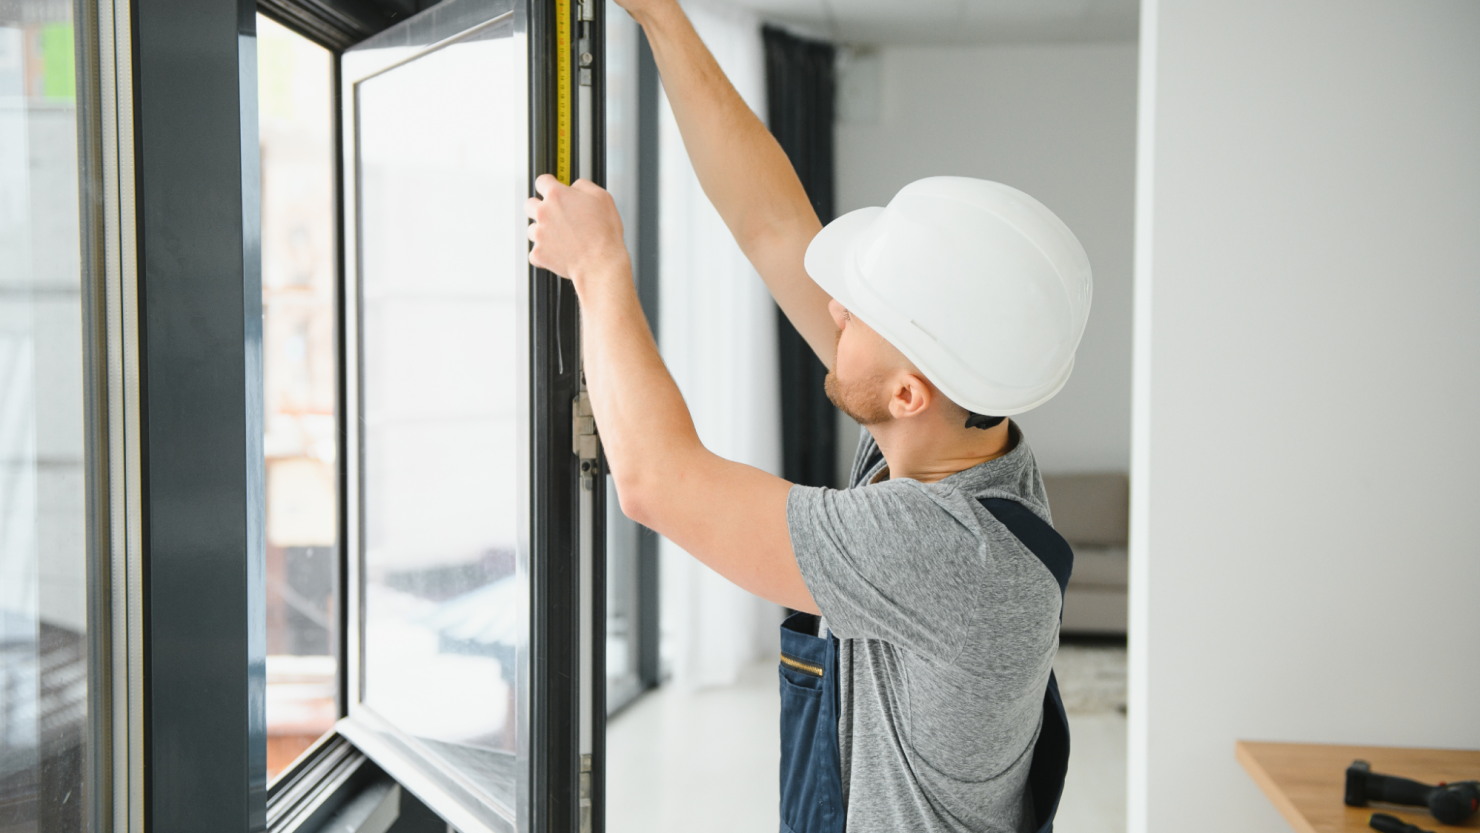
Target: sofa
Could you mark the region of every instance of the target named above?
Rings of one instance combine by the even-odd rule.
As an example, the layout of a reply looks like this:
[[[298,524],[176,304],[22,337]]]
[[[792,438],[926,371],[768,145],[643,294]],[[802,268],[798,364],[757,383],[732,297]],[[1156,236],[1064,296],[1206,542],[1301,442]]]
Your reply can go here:
[[[1055,528],[1067,539],[1075,553],[1074,568],[1064,598],[1062,633],[1068,635],[1125,635],[1127,626],[1128,539],[1129,485],[1127,475],[1120,473],[1043,475]]]

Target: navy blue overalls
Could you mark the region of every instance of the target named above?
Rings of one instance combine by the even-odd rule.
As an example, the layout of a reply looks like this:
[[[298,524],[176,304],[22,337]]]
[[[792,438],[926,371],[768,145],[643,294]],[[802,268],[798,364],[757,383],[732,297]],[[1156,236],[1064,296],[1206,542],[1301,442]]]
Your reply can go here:
[[[817,637],[819,618],[814,614],[794,613],[782,624],[780,676],[781,710],[780,833],[843,833],[845,827],[838,734],[839,641],[834,636]],[[1043,719],[1028,778],[1038,833],[1052,833],[1054,818],[1062,792],[1069,755],[1068,722],[1055,677],[1051,671],[1044,698]],[[1051,526],[1017,501],[984,497],[979,501],[1052,572],[1063,594],[1072,570],[1073,553],[1066,541]]]

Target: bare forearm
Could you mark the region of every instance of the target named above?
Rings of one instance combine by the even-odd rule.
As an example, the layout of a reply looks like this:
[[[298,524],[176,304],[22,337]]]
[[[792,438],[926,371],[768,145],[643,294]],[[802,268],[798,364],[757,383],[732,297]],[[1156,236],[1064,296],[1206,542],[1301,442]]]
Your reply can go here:
[[[626,514],[664,535],[732,581],[761,596],[798,609],[813,609],[791,547],[785,512],[790,483],[758,469],[723,459],[703,448],[679,390],[662,363],[636,295],[616,207],[609,194],[585,179],[566,187],[546,173],[535,180],[539,196],[526,201],[532,264],[571,278],[581,301],[585,374],[598,426]]]
[[[639,17],[649,39],[672,110],[701,185],[741,244],[767,235],[770,227],[781,226],[791,229],[807,225],[821,229],[813,209],[785,153],[727,79],[677,3],[663,3]]]
[[[684,458],[703,451],[685,402],[658,354],[629,275],[597,275],[576,283],[582,309],[582,340],[586,380],[602,436],[603,447],[620,492],[633,496],[650,492],[651,471],[672,470]],[[630,269],[623,262],[607,267],[613,270]]]
[[[662,2],[636,15],[648,36],[674,116],[701,186],[785,313],[829,368],[835,346],[835,329],[827,312],[828,295],[806,275],[802,264],[807,246],[822,227],[790,161],[774,138],[735,90],[676,2]]]
[[[797,567],[785,521],[789,483],[758,469],[718,457],[702,445],[680,392],[660,358],[645,321],[629,276],[625,272],[576,281],[582,309],[584,362],[587,383],[605,451],[625,514],[668,538],[741,588],[780,604],[814,612],[816,608]]]

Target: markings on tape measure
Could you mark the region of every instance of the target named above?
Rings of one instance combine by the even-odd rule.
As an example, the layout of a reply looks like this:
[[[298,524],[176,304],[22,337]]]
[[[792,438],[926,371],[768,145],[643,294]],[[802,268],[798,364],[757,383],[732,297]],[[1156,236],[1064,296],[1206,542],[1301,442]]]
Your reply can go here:
[[[571,181],[571,166],[573,121],[572,106],[572,59],[571,0],[555,0],[556,27],[555,25],[557,76],[557,143],[556,176],[563,183],[569,185]]]

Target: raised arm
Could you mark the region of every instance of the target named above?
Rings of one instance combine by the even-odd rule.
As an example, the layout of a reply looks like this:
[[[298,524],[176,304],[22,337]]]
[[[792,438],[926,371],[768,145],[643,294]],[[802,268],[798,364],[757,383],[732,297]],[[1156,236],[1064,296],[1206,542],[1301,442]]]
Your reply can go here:
[[[535,186],[544,199],[532,198],[526,204],[532,248],[529,262],[572,279],[582,308],[584,368],[595,414],[624,514],[669,539],[741,588],[783,606],[817,612],[793,552],[787,518],[790,483],[767,472],[719,457],[703,447],[682,396],[662,362],[638,301],[623,243],[621,221],[608,193],[584,179],[567,188],[548,174],[538,178]]]
[[[618,0],[646,31],[673,112],[701,186],[789,319],[827,367],[833,367],[837,329],[828,310],[829,297],[807,274],[802,263],[808,245],[822,227],[788,158],[770,133],[733,88],[675,0]]]

